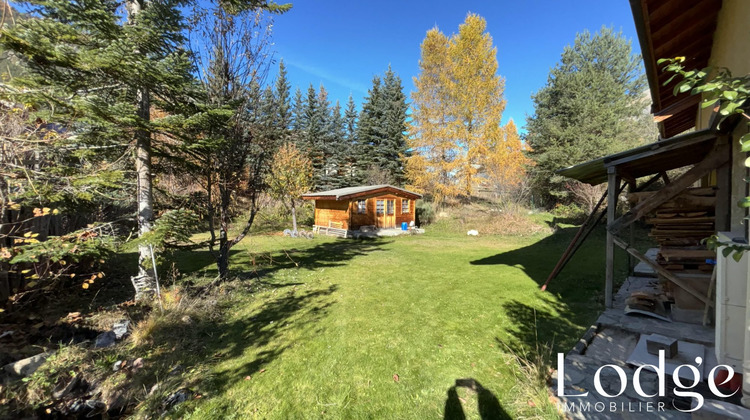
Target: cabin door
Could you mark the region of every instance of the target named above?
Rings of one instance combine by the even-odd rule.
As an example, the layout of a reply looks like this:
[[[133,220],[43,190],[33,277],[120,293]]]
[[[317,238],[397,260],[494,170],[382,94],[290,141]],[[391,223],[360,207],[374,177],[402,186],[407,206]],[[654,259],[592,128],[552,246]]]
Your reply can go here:
[[[395,199],[378,199],[376,202],[377,217],[377,221],[378,227],[383,228],[395,228]]]

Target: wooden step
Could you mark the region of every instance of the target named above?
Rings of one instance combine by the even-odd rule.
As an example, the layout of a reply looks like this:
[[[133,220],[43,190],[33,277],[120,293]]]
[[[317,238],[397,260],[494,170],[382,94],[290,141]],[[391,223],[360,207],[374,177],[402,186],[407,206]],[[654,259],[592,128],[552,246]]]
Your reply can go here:
[[[680,216],[679,213],[672,213],[675,217],[663,217],[647,218],[645,223],[655,225],[662,224],[666,225],[677,224],[712,224],[716,221],[714,216],[707,216],[703,215],[695,217]]]

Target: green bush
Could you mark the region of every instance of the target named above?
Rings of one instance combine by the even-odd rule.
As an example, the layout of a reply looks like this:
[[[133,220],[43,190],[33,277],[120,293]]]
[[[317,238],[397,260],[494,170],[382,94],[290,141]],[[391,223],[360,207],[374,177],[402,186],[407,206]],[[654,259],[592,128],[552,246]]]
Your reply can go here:
[[[574,203],[569,204],[558,204],[553,208],[551,212],[555,217],[567,219],[571,219],[576,220],[584,218],[586,215],[585,211],[578,205]]]
[[[434,221],[435,215],[433,204],[424,200],[418,200],[416,203],[416,224],[421,226],[422,225],[430,224]]]

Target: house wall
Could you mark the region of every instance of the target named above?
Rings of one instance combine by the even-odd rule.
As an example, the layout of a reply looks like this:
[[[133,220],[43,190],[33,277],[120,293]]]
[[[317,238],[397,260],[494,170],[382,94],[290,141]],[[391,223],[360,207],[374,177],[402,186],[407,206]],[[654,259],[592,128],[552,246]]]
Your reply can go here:
[[[409,201],[409,213],[402,213],[402,202],[403,198],[399,198],[396,203],[396,224],[399,228],[404,221],[408,224],[415,220],[415,200],[411,199]]]
[[[750,26],[747,21],[750,16],[750,1],[742,0],[724,0],[722,8],[719,14],[709,65],[713,67],[726,67],[735,75],[744,75],[750,73],[750,48],[747,48],[747,43],[750,38]],[[732,162],[726,177],[731,183],[731,190],[729,203],[730,223],[730,230],[734,231],[743,230],[742,220],[747,215],[746,210],[735,205],[743,198],[748,195],[748,184],[742,180],[749,174],[743,162],[748,155],[740,151],[739,137],[748,132],[747,124],[741,123],[732,134]],[[699,110],[697,121],[697,129],[707,128],[713,110],[707,108]]]
[[[374,198],[368,198],[366,202],[366,213],[364,214],[357,213],[357,200],[351,201],[351,213],[352,229],[357,229],[361,226],[372,225],[376,225],[375,215],[376,211],[376,203]]]
[[[364,197],[357,200],[352,200],[350,206],[352,230],[365,225],[372,225],[379,226],[378,218],[376,214],[376,202],[380,199],[395,199],[395,226],[398,227],[404,222],[408,224],[415,220],[415,200],[411,199],[409,205],[409,211],[406,213],[402,213],[402,200],[406,199],[395,195],[379,195],[381,196]],[[367,214],[358,214],[356,202],[362,199],[367,199],[366,206]]]
[[[315,200],[315,212],[314,216],[315,220],[315,225],[324,226],[329,226],[329,222],[343,223],[342,228],[349,229],[349,201],[322,200]]]

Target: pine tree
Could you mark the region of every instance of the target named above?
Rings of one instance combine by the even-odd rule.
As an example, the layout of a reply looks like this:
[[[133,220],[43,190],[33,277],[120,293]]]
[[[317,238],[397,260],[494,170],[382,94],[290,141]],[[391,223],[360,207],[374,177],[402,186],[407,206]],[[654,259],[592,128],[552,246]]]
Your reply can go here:
[[[566,180],[554,173],[559,169],[626,149],[644,141],[642,131],[633,121],[638,118],[645,106],[645,81],[639,56],[632,53],[630,42],[612,29],[604,27],[592,36],[589,32],[578,33],[572,46],[565,47],[559,63],[551,70],[546,86],[534,95],[535,114],[528,119],[526,140],[532,149],[529,154],[536,164],[532,173],[535,191],[548,204],[568,200],[568,192],[565,186]]]
[[[305,98],[299,88],[296,88],[293,101],[291,119],[292,130],[297,138],[298,146],[300,149],[301,133],[307,129],[307,125],[305,117],[305,112],[307,105]]]
[[[328,93],[324,86],[321,85],[317,97],[317,110],[315,118],[320,128],[313,144],[313,149],[314,157],[313,161],[314,173],[314,181],[318,190],[327,190],[339,187],[338,175],[339,149],[339,143],[342,139],[341,130],[341,124],[340,107],[338,103],[332,108],[328,97]]]
[[[327,160],[327,167],[331,169],[332,173],[330,179],[330,183],[333,188],[340,188],[348,186],[346,178],[346,161],[349,150],[346,137],[346,129],[344,117],[341,112],[341,106],[337,100],[335,104],[331,110],[330,125],[329,131],[330,133],[328,150],[330,154]]]
[[[343,159],[342,178],[342,186],[345,187],[357,185],[359,181],[356,176],[356,169],[358,157],[357,152],[359,148],[357,134],[357,125],[358,113],[351,94],[348,99],[343,119],[344,129]]]
[[[325,168],[325,151],[323,147],[324,141],[323,137],[327,120],[326,116],[327,112],[327,96],[324,95],[322,99],[326,107],[321,108],[321,97],[311,83],[307,91],[307,95],[304,102],[305,106],[299,119],[300,133],[299,131],[300,139],[298,143],[298,148],[307,153],[313,167],[313,190],[321,190],[326,183],[324,174]]]
[[[276,115],[275,124],[278,131],[277,137],[284,141],[288,140],[289,132],[292,128],[292,122],[293,118],[290,91],[290,85],[287,79],[287,72],[283,60],[280,60],[278,74],[275,84],[274,97],[275,95]]]
[[[403,92],[401,80],[392,70],[390,65],[383,78],[383,93],[382,97],[384,110],[383,120],[384,136],[375,152],[378,160],[378,165],[383,171],[387,172],[397,185],[402,185],[404,180],[404,160],[407,153],[406,138],[405,134],[406,130],[407,109],[406,96]]]
[[[3,28],[0,42],[5,50],[12,51],[30,73],[26,78],[12,79],[17,89],[8,95],[16,103],[34,104],[38,118],[65,126],[76,126],[76,144],[115,147],[135,143],[136,211],[140,237],[151,231],[154,216],[152,188],[151,149],[152,134],[159,130],[160,122],[151,116],[151,109],[158,109],[171,112],[181,108],[181,94],[191,80],[189,61],[179,48],[184,41],[184,22],[179,9],[188,3],[183,0],[152,2],[127,0],[121,9],[121,2],[106,0],[82,4],[65,0],[28,1],[33,7],[34,18],[21,21],[15,26]],[[134,280],[138,297],[154,288],[149,248],[143,244],[139,248],[138,273]]]
[[[265,144],[271,145],[274,149],[268,152],[273,153],[275,149],[281,145],[282,141],[281,137],[282,133],[280,128],[277,111],[278,105],[272,88],[268,85],[263,91],[260,99],[259,114],[259,120],[253,135],[263,137],[268,140]]]
[[[374,76],[372,83],[372,87],[368,90],[368,95],[365,99],[359,116],[356,135],[358,140],[357,149],[355,153],[357,157],[356,170],[356,177],[362,182],[367,182],[366,175],[371,167],[377,167],[378,163],[375,153],[377,147],[385,136],[385,132],[383,124],[384,118],[384,109],[383,105],[381,80],[379,76]]]

